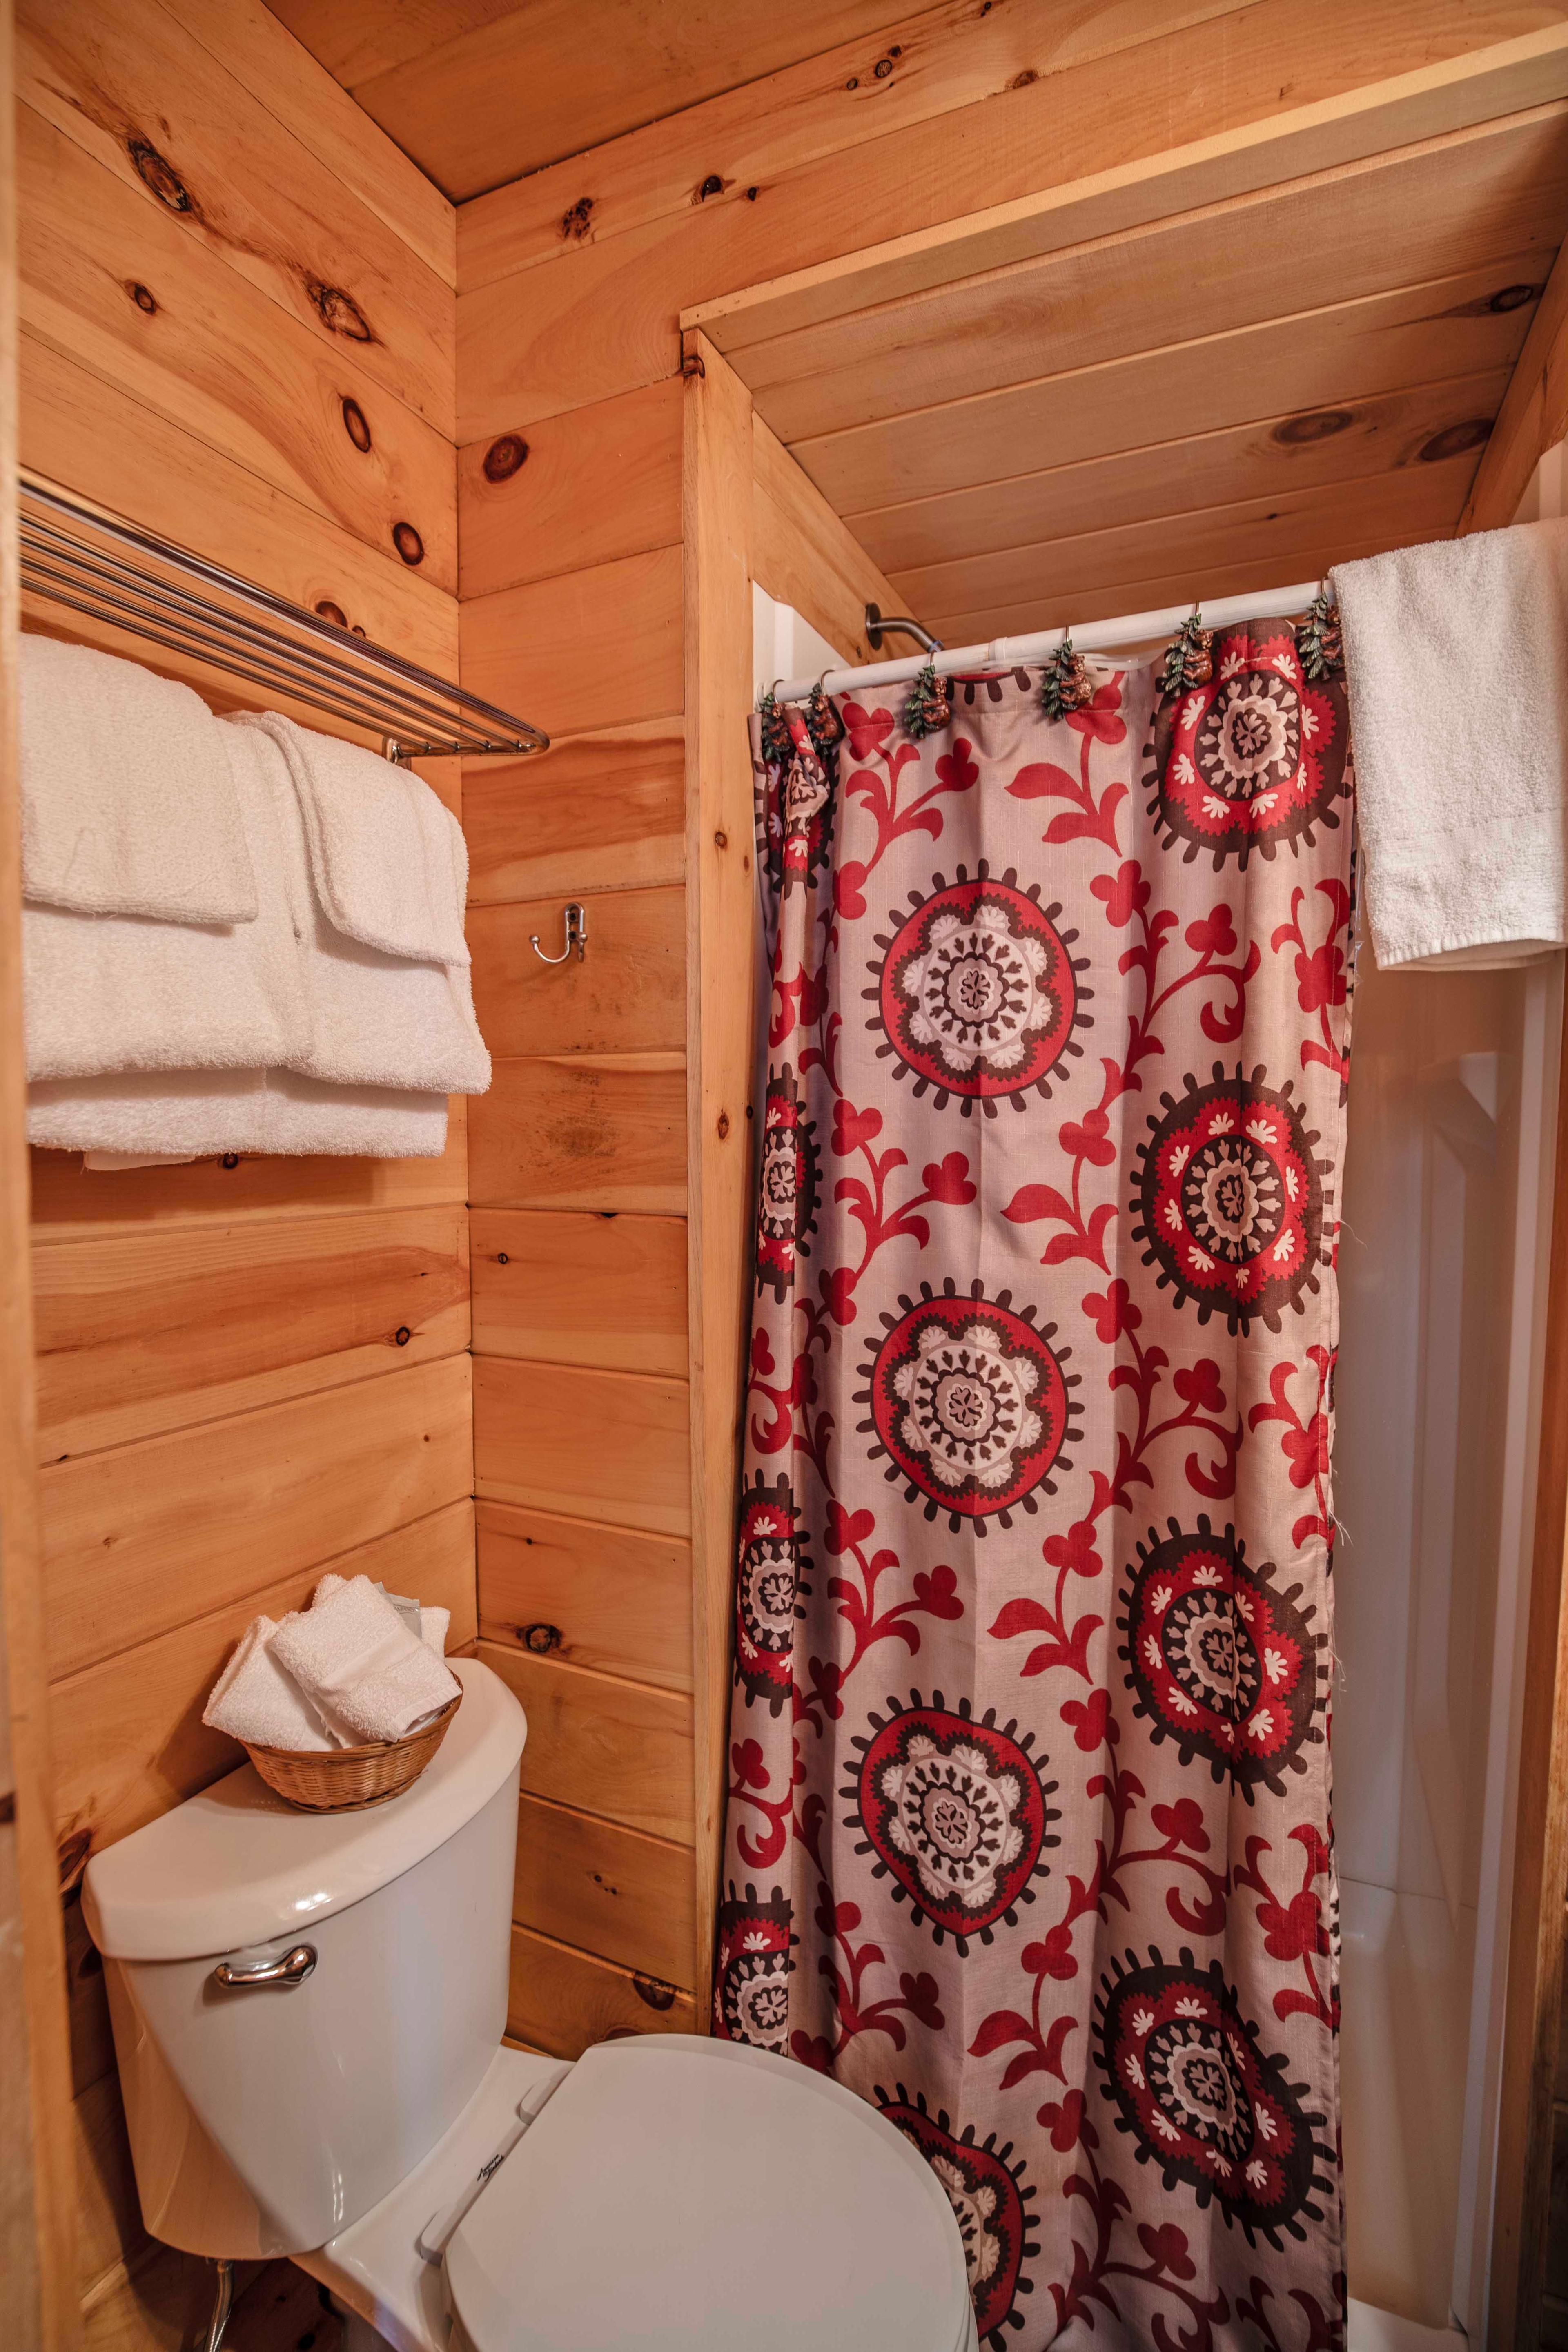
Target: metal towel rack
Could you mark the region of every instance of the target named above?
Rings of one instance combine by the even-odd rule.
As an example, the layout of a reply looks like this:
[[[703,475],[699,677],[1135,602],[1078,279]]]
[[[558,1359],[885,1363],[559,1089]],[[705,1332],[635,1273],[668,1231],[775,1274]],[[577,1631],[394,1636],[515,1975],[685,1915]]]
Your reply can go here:
[[[548,734],[319,613],[312,613],[186,549],[70,496],[57,486],[25,472],[20,478],[19,550],[22,588],[32,594],[379,734],[392,759],[481,754],[525,755],[549,749]]]

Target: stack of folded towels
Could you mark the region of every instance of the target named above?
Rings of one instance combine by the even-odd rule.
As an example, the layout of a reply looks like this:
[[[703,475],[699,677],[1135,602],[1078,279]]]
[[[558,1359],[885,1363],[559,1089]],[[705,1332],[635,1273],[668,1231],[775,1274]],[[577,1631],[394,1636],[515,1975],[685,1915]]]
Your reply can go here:
[[[424,782],[381,756],[270,713],[216,719],[188,688],[86,647],[26,633],[20,642],[25,1015],[32,1142],[87,1153],[89,1166],[110,1167],[233,1152],[438,1158],[445,1146],[448,1094],[484,1092],[491,1066],[475,1016],[464,921],[468,866],[462,828]]]
[[[318,1583],[308,1610],[290,1612],[279,1622],[261,1614],[248,1627],[212,1690],[202,1719],[207,1726],[244,1743],[303,1752],[397,1740],[415,1730],[458,1695],[460,1686],[443,1656],[450,1613],[391,1594],[361,1574],[349,1580],[329,1573]]]

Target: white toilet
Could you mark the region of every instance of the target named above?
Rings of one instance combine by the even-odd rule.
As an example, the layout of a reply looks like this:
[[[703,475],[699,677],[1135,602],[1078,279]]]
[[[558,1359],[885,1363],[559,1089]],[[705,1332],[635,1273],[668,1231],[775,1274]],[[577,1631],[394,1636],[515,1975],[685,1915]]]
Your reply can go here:
[[[246,1766],[92,1860],[84,1885],[86,1919],[103,1957],[143,2220],[164,2242],[212,2258],[291,2255],[350,2314],[350,2344],[408,2352],[973,2352],[976,2339],[960,2232],[943,2189],[916,2150],[873,2108],[832,2081],[770,2054],[699,2037],[642,2035],[599,2044],[572,2063],[503,2049],[523,1712],[500,1680],[476,1661],[456,1660],[465,1698],[439,1755],[413,1790],[380,1809],[316,1817],[289,1811]]]

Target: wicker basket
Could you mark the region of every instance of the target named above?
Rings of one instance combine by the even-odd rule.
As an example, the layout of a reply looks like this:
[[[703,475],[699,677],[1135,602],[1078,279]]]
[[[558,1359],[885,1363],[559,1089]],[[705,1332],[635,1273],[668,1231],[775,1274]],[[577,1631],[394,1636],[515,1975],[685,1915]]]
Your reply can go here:
[[[274,1790],[298,1810],[322,1812],[363,1809],[387,1801],[414,1783],[434,1757],[461,1703],[462,1690],[432,1719],[398,1741],[342,1748],[328,1751],[295,1751],[247,1743],[247,1752],[258,1774]]]

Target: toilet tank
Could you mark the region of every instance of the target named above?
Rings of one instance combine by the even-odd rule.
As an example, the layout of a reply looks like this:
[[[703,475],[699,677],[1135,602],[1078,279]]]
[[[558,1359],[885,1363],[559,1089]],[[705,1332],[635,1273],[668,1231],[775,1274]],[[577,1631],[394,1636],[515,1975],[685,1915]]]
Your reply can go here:
[[[234,2259],[295,2253],[319,2247],[371,2208],[428,2153],[476,2092],[505,2031],[523,1711],[497,1676],[475,1660],[452,1660],[465,1694],[441,1749],[414,1787],[381,1806],[317,1816],[293,1811],[246,1766],[91,1860],[84,1881],[83,1913],[104,1960],[117,2054],[143,2220],[155,2238],[196,2254]],[[225,1988],[214,1974],[301,1954],[292,1981]]]

